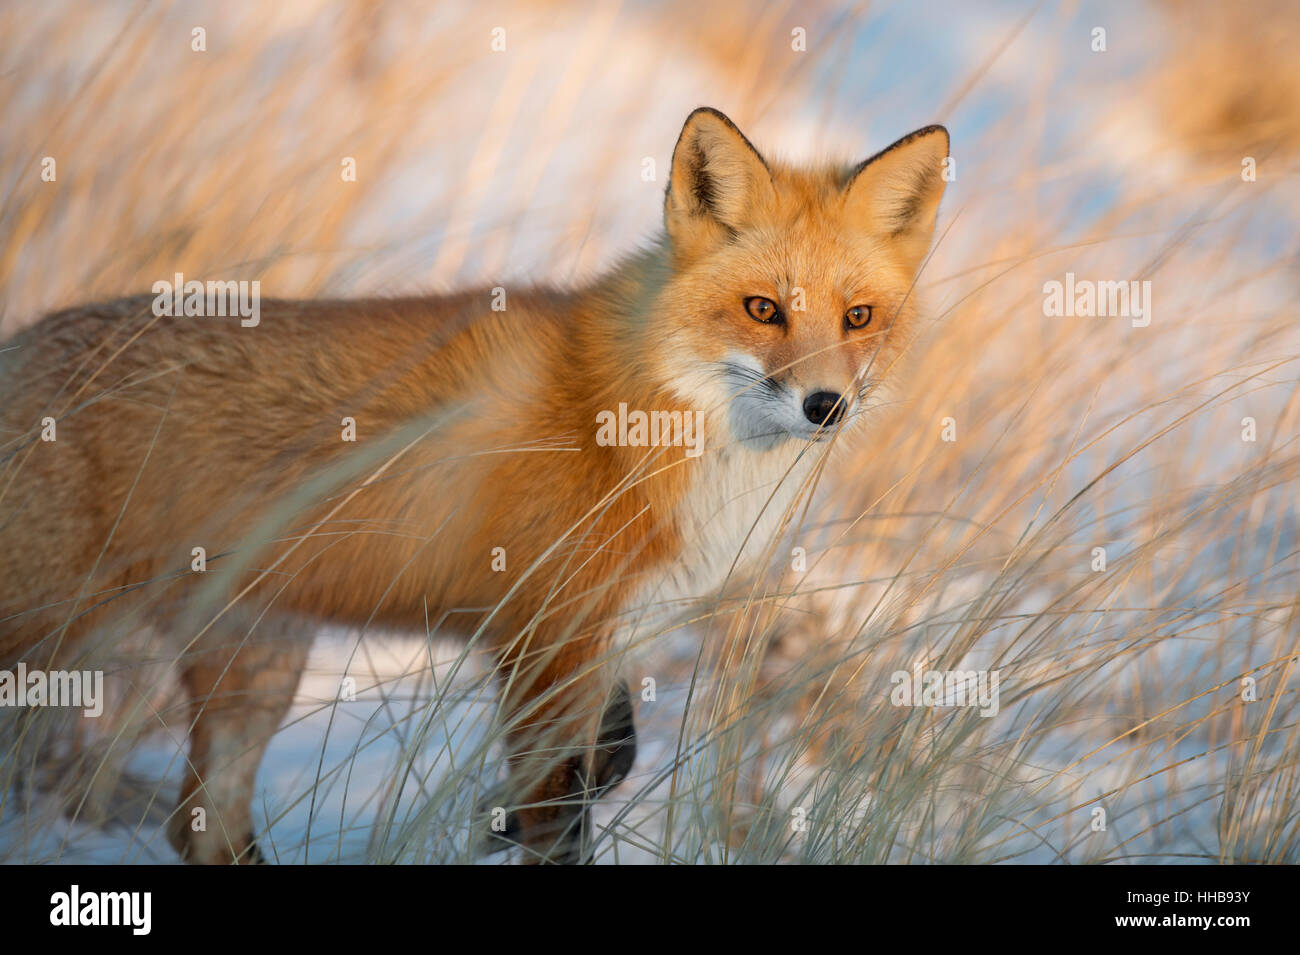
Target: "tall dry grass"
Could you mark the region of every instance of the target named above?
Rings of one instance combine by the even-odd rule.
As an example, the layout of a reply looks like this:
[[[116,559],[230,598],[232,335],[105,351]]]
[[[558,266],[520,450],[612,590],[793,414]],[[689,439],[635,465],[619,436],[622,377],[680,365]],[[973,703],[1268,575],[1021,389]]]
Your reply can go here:
[[[172,272],[261,278],[265,295],[305,296],[419,289],[526,276],[579,282],[656,225],[662,181],[641,181],[643,156],[664,170],[680,119],[701,101],[727,109],[758,144],[803,154],[874,148],[926,121],[950,125],[958,166],[920,289],[928,325],[908,358],[908,388],[769,546],[775,571],[691,612],[645,646],[633,672],[656,678],[658,698],[637,703],[642,750],[634,776],[598,808],[601,861],[892,862],[1293,862],[1297,860],[1298,428],[1295,187],[1300,118],[1286,90],[1300,31],[1286,4],[1260,4],[1257,17],[1161,5],[1124,12],[1089,5],[977,10],[969,30],[942,9],[904,15],[894,6],[691,4],[514,5],[292,4],[164,7],[62,3],[8,7],[0,19],[1,104],[0,306],[6,333],[61,305],[139,291]],[[465,821],[489,791],[500,759],[483,662],[433,631],[409,644],[338,637],[373,709],[363,729],[343,733],[330,656],[283,734],[329,732],[304,768],[266,776],[263,840],[281,861],[450,861],[470,858]],[[41,805],[89,823],[110,816],[133,833],[124,860],[152,856],[166,797],[147,770],[56,750],[53,735],[9,758],[7,812],[25,834],[53,825]],[[1152,282],[1152,323],[1045,316],[1043,284],[1064,277]],[[891,705],[891,673],[931,669],[999,671],[1000,711]],[[65,857],[87,833],[70,827],[53,853],[10,838],[11,859]],[[87,765],[106,806],[134,782],[134,800],[96,811],[84,792]],[[511,55],[489,55],[487,35],[505,24]],[[1090,28],[1105,20],[1111,50],[1089,51]],[[789,55],[790,29],[808,28],[809,54]],[[96,732],[122,750],[131,734],[115,723]],[[165,672],[137,679],[167,703]],[[41,157],[57,159],[58,185],[39,180]],[[208,52],[190,51],[190,30],[206,25]],[[343,156],[357,158],[358,182],[339,180]],[[1257,159],[1256,181],[1241,178],[1244,156]]]

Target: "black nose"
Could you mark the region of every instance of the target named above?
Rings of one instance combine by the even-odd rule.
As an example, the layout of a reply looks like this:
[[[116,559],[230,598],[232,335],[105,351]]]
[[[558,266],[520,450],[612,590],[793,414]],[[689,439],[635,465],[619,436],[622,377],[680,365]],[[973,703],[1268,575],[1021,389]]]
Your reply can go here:
[[[821,391],[810,394],[806,397],[803,404],[804,415],[814,425],[829,427],[837,423],[843,415],[844,403],[841,395],[831,392]]]

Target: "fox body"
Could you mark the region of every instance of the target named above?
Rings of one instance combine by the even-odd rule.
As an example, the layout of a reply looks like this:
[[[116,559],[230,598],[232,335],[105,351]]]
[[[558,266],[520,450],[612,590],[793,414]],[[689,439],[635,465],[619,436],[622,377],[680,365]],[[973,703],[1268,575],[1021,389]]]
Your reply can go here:
[[[788,516],[824,451],[886,397],[913,318],[912,289],[932,238],[948,141],[942,127],[922,129],[860,165],[803,169],[767,162],[724,115],[704,108],[689,116],[674,151],[662,239],[585,288],[510,290],[499,311],[489,290],[426,298],[263,302],[256,328],[226,319],[155,316],[149,295],[63,311],[20,333],[0,356],[0,414],[7,441],[0,471],[0,664],[54,665],[96,637],[147,625],[173,648],[190,704],[190,773],[171,827],[172,842],[190,862],[258,861],[249,808],[257,766],[297,687],[314,628],[324,621],[415,630],[441,625],[482,640],[496,653],[511,762],[511,837],[533,860],[570,861],[582,858],[587,802],[626,774],[634,753],[630,700],[618,677],[618,649],[653,630],[637,609],[707,595],[721,588],[740,555],[755,558]],[[621,406],[693,423],[695,443],[600,440],[598,423]],[[210,824],[189,825],[199,807]]]

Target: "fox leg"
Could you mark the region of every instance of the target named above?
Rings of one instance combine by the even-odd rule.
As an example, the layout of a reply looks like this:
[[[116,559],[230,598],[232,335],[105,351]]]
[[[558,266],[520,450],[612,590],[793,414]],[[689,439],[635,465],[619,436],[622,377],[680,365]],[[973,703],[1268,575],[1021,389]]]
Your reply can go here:
[[[592,774],[596,787],[595,796],[599,797],[625,779],[634,762],[636,754],[636,736],[630,692],[626,681],[619,681],[613,689],[602,714],[592,761]]]
[[[605,704],[592,754],[579,821],[578,847],[579,861],[588,863],[592,847],[590,811],[592,802],[619,784],[628,775],[635,760],[636,750],[636,737],[630,693],[626,681],[619,681],[613,688]]]
[[[253,838],[251,806],[256,773],[270,740],[288,711],[308,656],[311,641],[301,633],[273,628],[267,633],[231,628],[223,630],[224,646],[196,648],[182,662],[181,682],[189,697],[190,734],[188,770],[177,810],[170,823],[169,839],[185,861],[196,864],[253,864],[265,862]]]
[[[573,743],[562,729],[550,739],[534,725],[512,734],[512,780],[523,793],[521,806],[507,816],[506,832],[498,834],[504,841],[494,849],[516,844],[524,846],[526,863],[572,864],[587,861],[590,850],[590,804],[625,778],[635,759],[636,741],[631,698],[626,682],[618,681],[605,698],[592,747],[586,752],[572,753]]]

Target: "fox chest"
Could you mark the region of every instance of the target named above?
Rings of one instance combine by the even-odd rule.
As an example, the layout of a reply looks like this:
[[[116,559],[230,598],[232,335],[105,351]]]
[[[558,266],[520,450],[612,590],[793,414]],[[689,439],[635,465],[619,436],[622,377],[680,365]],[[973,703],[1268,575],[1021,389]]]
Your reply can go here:
[[[687,612],[693,604],[715,595],[731,582],[744,580],[780,555],[778,538],[798,522],[810,471],[813,454],[771,452],[760,454],[739,450],[703,455],[673,515],[680,546],[677,554],[659,566],[629,600],[623,619],[630,621],[619,635],[620,643],[643,642]]]

